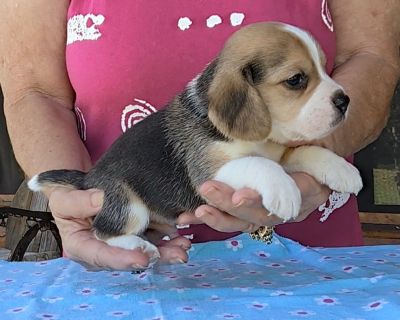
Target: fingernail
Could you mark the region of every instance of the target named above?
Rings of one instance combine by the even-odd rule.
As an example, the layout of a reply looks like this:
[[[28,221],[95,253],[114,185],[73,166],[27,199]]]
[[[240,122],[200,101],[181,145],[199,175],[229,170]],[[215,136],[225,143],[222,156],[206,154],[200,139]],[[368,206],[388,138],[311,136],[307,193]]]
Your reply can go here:
[[[97,207],[101,207],[103,204],[104,193],[101,191],[96,191],[92,193],[90,199],[91,199],[91,203],[92,207],[97,208]]]
[[[249,206],[252,204],[251,200],[247,199],[242,199],[236,204],[234,204],[234,207]]]
[[[184,260],[180,258],[175,258],[177,259],[174,259],[170,261],[172,265],[173,264],[183,264],[187,262],[185,261]]]
[[[138,270],[143,270],[147,268],[148,267],[141,266],[143,265],[136,264],[132,264],[132,268]]]
[[[205,214],[204,212],[200,211],[196,211],[195,214],[196,217],[199,218],[203,217]]]
[[[216,195],[218,191],[215,187],[211,187],[207,188],[204,192],[204,196],[208,199],[208,198]]]

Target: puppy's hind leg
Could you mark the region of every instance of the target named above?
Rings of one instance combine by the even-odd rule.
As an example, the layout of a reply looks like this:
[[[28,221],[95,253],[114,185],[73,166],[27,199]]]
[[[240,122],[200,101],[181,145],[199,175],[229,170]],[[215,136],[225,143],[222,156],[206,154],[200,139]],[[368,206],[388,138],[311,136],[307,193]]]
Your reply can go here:
[[[122,185],[110,191],[105,191],[104,203],[101,211],[95,218],[93,224],[94,231],[97,238],[106,242],[107,244],[129,250],[140,249],[149,256],[149,267],[155,264],[161,256],[156,246],[140,237],[139,235],[143,233],[149,224],[150,213],[148,208],[140,198],[126,185]]]

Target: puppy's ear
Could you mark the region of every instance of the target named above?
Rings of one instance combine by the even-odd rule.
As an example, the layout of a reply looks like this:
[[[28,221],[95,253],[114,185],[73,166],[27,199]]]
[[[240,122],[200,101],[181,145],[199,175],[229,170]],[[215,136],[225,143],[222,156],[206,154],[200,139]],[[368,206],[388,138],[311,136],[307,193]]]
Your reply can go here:
[[[257,86],[262,84],[265,76],[262,64],[256,60],[245,64],[241,67],[225,66],[221,64],[217,66],[217,70],[208,92],[209,105],[208,116],[216,128],[229,138],[252,141],[257,141],[265,139],[269,135],[271,128],[271,120],[268,108],[257,90]]]

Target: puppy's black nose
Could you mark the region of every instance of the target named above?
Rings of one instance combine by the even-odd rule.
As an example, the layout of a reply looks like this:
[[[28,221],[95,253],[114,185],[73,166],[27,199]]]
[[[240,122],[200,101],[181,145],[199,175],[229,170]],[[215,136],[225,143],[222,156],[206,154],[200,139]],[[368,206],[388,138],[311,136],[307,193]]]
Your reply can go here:
[[[348,105],[349,105],[350,99],[344,92],[340,90],[333,95],[332,100],[333,105],[340,111],[340,113],[344,115],[346,113]]]

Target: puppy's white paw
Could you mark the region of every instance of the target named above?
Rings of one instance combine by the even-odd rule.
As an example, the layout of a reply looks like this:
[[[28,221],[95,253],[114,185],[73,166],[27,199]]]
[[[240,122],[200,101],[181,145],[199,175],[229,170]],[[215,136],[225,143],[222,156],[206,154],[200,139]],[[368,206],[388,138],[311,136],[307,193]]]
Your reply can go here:
[[[150,260],[148,267],[152,267],[160,258],[160,254],[156,246],[138,236],[134,235],[123,235],[108,239],[106,242],[109,245],[129,250],[140,249],[147,255],[148,255]]]
[[[357,168],[342,158],[338,157],[332,161],[326,173],[325,182],[327,186],[331,189],[339,192],[343,192],[352,193],[357,195],[362,188],[363,184],[360,174]]]
[[[271,213],[286,221],[295,218],[299,214],[301,203],[301,195],[299,190],[293,179],[287,174],[280,165],[268,159],[260,157],[245,157],[230,161],[219,169],[214,179],[227,184],[236,190],[243,188],[250,188],[257,191],[262,197],[262,202],[265,208]]]

